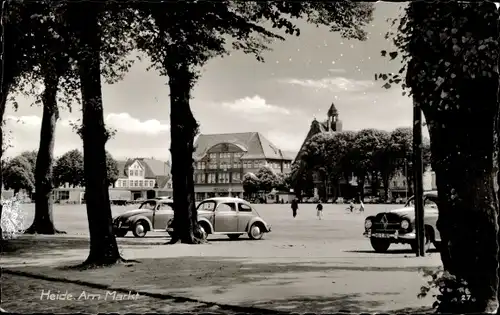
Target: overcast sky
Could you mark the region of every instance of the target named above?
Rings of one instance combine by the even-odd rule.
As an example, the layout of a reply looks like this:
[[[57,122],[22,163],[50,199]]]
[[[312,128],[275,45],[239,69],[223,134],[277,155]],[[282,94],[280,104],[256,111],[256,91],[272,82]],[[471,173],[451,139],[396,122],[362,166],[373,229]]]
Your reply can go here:
[[[397,17],[401,12],[402,4],[377,2],[373,23],[367,27],[369,39],[364,42],[343,40],[339,35],[301,22],[301,37],[288,37],[286,42],[277,42],[272,46],[273,50],[264,54],[266,63],[259,63],[252,56],[237,52],[228,57],[215,59],[209,62],[193,94],[192,106],[195,116],[201,125],[201,133],[221,133],[259,131],[282,150],[297,151],[303,140],[314,117],[323,120],[331,103],[335,103],[345,130],[357,130],[365,128],[376,128],[389,130],[399,127],[411,126],[412,114],[411,99],[401,95],[401,87],[395,87],[388,90],[381,88],[382,83],[374,80],[374,73],[398,71],[401,66],[399,62],[391,62],[381,56],[380,50],[391,50],[391,44],[383,38],[390,26],[386,19]],[[136,63],[121,83],[103,86],[105,117],[107,124],[118,131],[116,137],[108,142],[107,149],[117,158],[142,156],[169,159],[169,89],[165,78],[152,71],[145,71],[149,63],[145,61]],[[18,99],[20,106],[16,113],[10,105],[7,110],[7,123],[13,147],[5,153],[11,156],[25,150],[38,148],[41,107],[30,107],[31,100]],[[62,118],[57,127],[55,153],[57,157],[70,149],[82,147],[81,139],[70,129],[68,122],[80,118],[81,113],[77,108],[72,114],[63,109]]]

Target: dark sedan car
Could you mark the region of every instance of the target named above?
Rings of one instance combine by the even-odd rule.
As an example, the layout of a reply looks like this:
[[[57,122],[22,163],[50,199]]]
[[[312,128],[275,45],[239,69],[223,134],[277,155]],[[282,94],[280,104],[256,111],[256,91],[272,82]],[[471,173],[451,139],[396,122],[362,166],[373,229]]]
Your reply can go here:
[[[411,197],[403,208],[379,213],[374,216],[370,216],[366,218],[364,227],[366,231],[362,234],[369,238],[373,249],[377,252],[381,253],[387,251],[392,243],[409,244],[416,251],[415,215],[414,202],[414,197]],[[424,216],[425,238],[425,247],[427,251],[432,243],[438,249],[441,241],[439,232],[436,226],[438,216],[437,201],[437,191],[424,192]]]

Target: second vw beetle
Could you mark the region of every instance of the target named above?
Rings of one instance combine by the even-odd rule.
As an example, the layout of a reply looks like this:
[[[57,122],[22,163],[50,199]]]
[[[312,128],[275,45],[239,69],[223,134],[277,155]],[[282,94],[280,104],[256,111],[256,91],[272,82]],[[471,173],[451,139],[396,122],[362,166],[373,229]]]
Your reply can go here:
[[[249,238],[255,240],[261,239],[265,233],[271,232],[271,226],[264,221],[256,210],[252,207],[250,203],[240,198],[224,197],[217,197],[204,200],[197,206],[198,218],[198,222],[201,229],[207,234],[213,234],[226,235],[231,239],[236,239],[244,234],[248,234]],[[167,224],[167,233],[173,233],[173,229],[170,227],[172,220]]]

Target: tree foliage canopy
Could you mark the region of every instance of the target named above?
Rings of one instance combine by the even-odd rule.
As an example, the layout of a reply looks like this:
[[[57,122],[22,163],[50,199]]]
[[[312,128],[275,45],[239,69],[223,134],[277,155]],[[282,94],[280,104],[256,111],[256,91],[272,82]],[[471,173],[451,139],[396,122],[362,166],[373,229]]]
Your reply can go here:
[[[13,158],[7,162],[3,171],[3,180],[4,184],[7,189],[12,189],[16,191],[23,189],[30,192],[34,189],[35,181],[34,176],[34,172],[30,163],[24,156],[20,155]]]
[[[348,178],[354,173],[361,181],[367,176],[381,176],[387,186],[389,178],[399,171],[406,171],[410,179],[412,172],[413,137],[411,128],[398,128],[391,132],[373,129],[367,129],[356,132],[349,131],[330,133],[322,133],[314,136],[307,142],[301,157],[292,167],[292,182],[297,181],[297,176],[302,176],[309,171],[318,172],[331,182],[343,178]],[[428,167],[430,163],[430,151],[428,141],[424,141],[424,167]],[[299,164],[303,165],[301,170]]]
[[[60,157],[56,162],[54,168],[54,182],[57,187],[64,185],[66,183],[74,187],[84,187],[85,183],[83,170],[83,153],[76,149],[67,152]],[[115,183],[119,176],[118,163],[109,152],[106,152],[107,178],[108,185],[111,185]]]

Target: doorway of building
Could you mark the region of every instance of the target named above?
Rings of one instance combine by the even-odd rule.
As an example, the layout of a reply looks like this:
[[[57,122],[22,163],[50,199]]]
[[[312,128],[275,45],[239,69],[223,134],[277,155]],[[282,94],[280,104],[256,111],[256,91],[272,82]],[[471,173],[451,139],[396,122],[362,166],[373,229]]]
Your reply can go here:
[[[141,192],[139,191],[137,192],[132,192],[132,199],[135,200],[139,199],[143,196],[141,196]]]
[[[152,199],[156,198],[156,191],[152,190],[148,190],[146,194],[146,198],[148,199]]]

